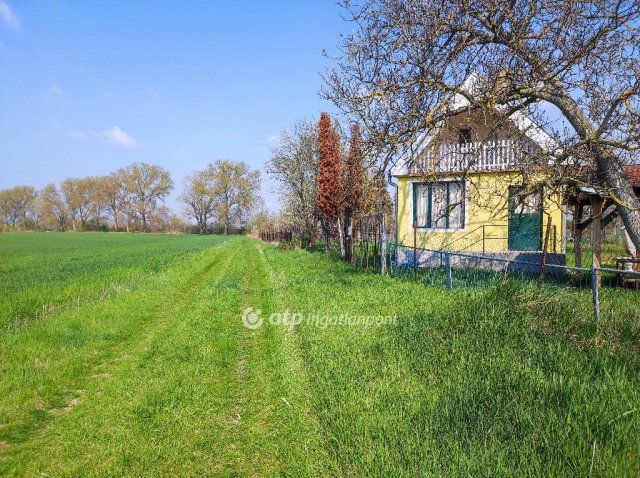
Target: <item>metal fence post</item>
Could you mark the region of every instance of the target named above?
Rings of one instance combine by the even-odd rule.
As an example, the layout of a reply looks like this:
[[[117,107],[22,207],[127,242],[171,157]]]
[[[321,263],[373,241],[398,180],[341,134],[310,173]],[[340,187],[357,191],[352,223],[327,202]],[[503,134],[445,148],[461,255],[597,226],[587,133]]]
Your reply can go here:
[[[599,277],[598,268],[592,265],[591,272],[591,280],[593,300],[593,305],[594,315],[596,323],[596,327],[599,328],[600,319],[599,302],[599,294],[598,281]]]
[[[452,279],[451,260],[449,252],[445,252],[444,257],[444,263],[447,289],[451,290],[452,288]]]
[[[482,228],[482,251],[483,253],[486,252],[485,237],[485,229],[486,225],[483,225]]]
[[[414,281],[417,281],[418,270],[417,259],[417,224],[414,220],[413,227],[414,236],[413,241],[413,269]]]
[[[382,214],[381,229],[381,274],[386,274],[387,270],[387,237],[385,223],[385,216],[386,215]]]

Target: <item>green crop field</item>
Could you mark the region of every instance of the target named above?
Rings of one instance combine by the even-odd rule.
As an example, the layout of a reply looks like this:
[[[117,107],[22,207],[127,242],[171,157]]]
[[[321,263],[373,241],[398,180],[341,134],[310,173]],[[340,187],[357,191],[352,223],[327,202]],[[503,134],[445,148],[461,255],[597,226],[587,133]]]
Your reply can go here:
[[[638,476],[640,472],[640,327],[637,317],[604,317],[600,331],[595,329],[588,299],[567,289],[546,287],[540,292],[527,283],[498,278],[483,286],[452,291],[356,271],[320,252],[288,251],[245,237],[68,233],[0,234],[0,476]],[[396,320],[374,325],[309,322],[286,326],[269,324],[268,314],[288,312],[318,316],[395,316]],[[244,327],[241,316],[247,306],[261,312],[262,326],[254,330]],[[615,291],[617,302],[633,307],[639,296],[635,291]]]

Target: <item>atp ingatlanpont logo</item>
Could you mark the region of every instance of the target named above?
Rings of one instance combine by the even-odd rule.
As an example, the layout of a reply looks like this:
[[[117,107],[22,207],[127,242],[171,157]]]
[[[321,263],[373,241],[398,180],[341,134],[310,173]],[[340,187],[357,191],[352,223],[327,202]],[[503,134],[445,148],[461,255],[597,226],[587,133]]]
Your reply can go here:
[[[262,311],[259,309],[255,311],[252,307],[248,307],[243,310],[242,317],[242,322],[245,327],[251,330],[257,330],[262,326],[263,322]]]
[[[321,328],[325,328],[329,326],[356,326],[363,327],[393,325],[397,324],[397,316],[362,316],[352,315],[343,313],[338,315],[322,315],[310,313],[294,312],[287,309],[282,312],[274,312],[268,315],[263,315],[262,309],[255,309],[252,307],[247,307],[242,312],[242,322],[244,327],[251,330],[257,330],[262,327],[265,323],[275,326],[284,326],[290,329],[298,325],[303,323]]]

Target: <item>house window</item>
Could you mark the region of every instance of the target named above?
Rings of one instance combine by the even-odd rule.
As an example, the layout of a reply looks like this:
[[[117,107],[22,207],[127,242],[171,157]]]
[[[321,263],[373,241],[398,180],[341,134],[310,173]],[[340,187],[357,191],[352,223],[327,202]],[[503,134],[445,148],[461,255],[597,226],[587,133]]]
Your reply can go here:
[[[467,144],[472,142],[472,130],[469,128],[463,128],[459,130],[459,138],[458,140],[459,144]]]
[[[430,183],[413,183],[413,222],[420,228],[443,229],[463,229],[465,221],[464,196],[464,186],[462,181],[442,181]]]

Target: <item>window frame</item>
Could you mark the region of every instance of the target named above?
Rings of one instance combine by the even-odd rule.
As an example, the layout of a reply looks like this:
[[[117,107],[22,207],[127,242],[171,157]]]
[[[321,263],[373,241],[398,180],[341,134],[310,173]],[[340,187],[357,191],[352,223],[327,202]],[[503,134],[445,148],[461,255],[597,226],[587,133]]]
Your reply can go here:
[[[465,180],[446,179],[448,180],[421,182],[412,182],[412,197],[413,201],[412,216],[413,220],[411,226],[417,229],[427,229],[433,231],[463,231],[466,227],[466,184]],[[434,227],[432,218],[433,208],[433,190],[435,184],[446,184],[446,206],[445,227]],[[459,184],[461,189],[462,199],[461,205],[462,209],[461,214],[461,225],[458,227],[451,227],[450,220],[451,188],[451,184]],[[420,186],[427,186],[427,223],[423,225],[418,223],[417,219],[418,209],[418,192]]]

